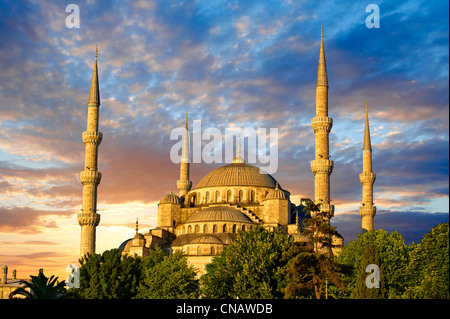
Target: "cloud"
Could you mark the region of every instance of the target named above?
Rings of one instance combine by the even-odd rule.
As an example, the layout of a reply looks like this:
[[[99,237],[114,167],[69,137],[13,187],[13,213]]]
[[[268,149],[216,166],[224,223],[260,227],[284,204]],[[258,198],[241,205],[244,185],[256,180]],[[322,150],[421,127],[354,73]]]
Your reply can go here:
[[[74,213],[70,211],[46,211],[38,210],[28,207],[0,207],[0,231],[2,232],[20,234],[32,234],[43,233],[46,228],[55,228],[57,225],[54,220],[48,219],[48,216],[69,216]]]
[[[35,241],[46,241],[46,231],[59,228],[62,220],[74,215],[80,209],[82,188],[78,175],[83,166],[84,150],[81,135],[86,128],[87,104],[96,44],[100,47],[98,60],[101,101],[99,125],[104,137],[99,149],[99,170],[103,175],[98,191],[99,207],[108,209],[108,217],[101,215],[105,225],[119,224],[112,216],[122,216],[120,207],[132,207],[133,203],[152,206],[172,188],[175,192],[180,167],[170,161],[169,153],[174,141],[169,140],[171,129],[184,125],[184,113],[189,110],[190,120],[201,119],[203,127],[215,127],[222,131],[227,127],[278,128],[281,138],[279,142],[279,169],[273,176],[296,198],[314,196],[314,177],[309,166],[314,154],[314,134],[309,121],[315,116],[315,81],[320,40],[320,25],[324,24],[324,37],[329,83],[329,114],[334,122],[330,138],[330,153],[335,164],[331,178],[331,198],[339,211],[335,218],[350,236],[361,226],[357,211],[361,195],[360,173],[362,169],[362,143],[365,100],[369,103],[373,150],[374,172],[378,175],[375,184],[376,223],[388,227],[383,218],[404,216],[398,211],[410,212],[410,229],[424,222],[423,217],[437,218],[435,202],[448,197],[448,3],[407,0],[381,4],[381,29],[368,29],[365,25],[365,3],[327,3],[288,1],[236,1],[230,4],[218,1],[176,3],[164,1],[126,3],[101,0],[80,3],[81,26],[78,30],[65,28],[65,4],[48,1],[4,3],[0,14],[0,42],[8,45],[0,47],[0,197],[0,231],[17,237],[5,241],[28,242],[30,234],[42,234],[43,238]],[[211,170],[221,165],[191,165],[191,175],[194,185]]]
[[[432,227],[436,226],[441,223],[449,223],[449,216],[448,212],[439,212],[430,214],[430,213],[414,211],[400,211],[382,210],[376,212],[374,219],[374,229],[383,229],[389,232],[396,231],[402,235],[407,245],[411,244],[412,242],[419,243],[424,235],[430,231]],[[336,216],[332,219],[332,226],[337,226],[336,230],[344,237],[345,243],[357,239],[357,234],[362,232],[361,227],[361,218],[359,213],[347,213]]]

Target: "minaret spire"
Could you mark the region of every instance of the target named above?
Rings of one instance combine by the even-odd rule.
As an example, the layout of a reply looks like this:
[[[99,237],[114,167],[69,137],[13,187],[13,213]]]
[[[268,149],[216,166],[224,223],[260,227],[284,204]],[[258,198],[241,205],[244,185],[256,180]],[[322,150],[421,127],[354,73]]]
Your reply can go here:
[[[362,204],[359,209],[362,220],[362,231],[369,231],[374,228],[373,223],[373,219],[376,213],[376,208],[373,204],[373,185],[377,176],[372,172],[372,149],[371,145],[369,124],[368,111],[368,105],[366,100],[366,107],[365,128],[364,132],[363,153],[363,171],[360,175],[360,180],[362,184]]]
[[[245,162],[241,155],[241,135],[239,135],[238,143],[238,147],[237,154],[233,161],[234,164],[244,164]]]
[[[189,180],[190,161],[189,146],[189,142],[188,119],[188,112],[186,112],[185,130],[184,132],[182,150],[180,168],[180,180],[177,181],[177,188],[179,192],[179,197],[186,195],[189,190],[191,189],[192,185],[192,181]]]
[[[323,28],[322,26],[317,78],[316,89],[316,117],[312,118],[311,122],[315,135],[315,158],[311,163],[311,168],[315,177],[314,181],[315,187],[315,204],[319,206],[321,211],[325,213],[330,218],[334,215],[334,206],[330,204],[330,175],[332,172],[334,163],[330,160],[329,149],[329,136],[333,123],[332,118],[328,117],[328,84],[323,35]]]
[[[323,27],[321,27],[321,41],[320,45],[319,62],[318,69],[317,82],[317,86],[326,86],[328,87],[327,73],[326,64],[325,54],[323,36]]]
[[[371,146],[370,131],[369,127],[368,110],[368,104],[366,100],[366,109],[365,126],[364,137],[363,150],[367,150],[370,151],[372,150]]]
[[[95,104],[100,105],[100,96],[99,89],[98,76],[97,61],[98,53],[98,49],[96,46],[95,60],[94,64],[93,73],[91,84],[90,92],[88,101],[88,105]]]
[[[82,138],[85,145],[85,158],[84,169],[80,174],[80,181],[83,186],[82,201],[82,207],[81,211],[78,215],[78,221],[81,228],[81,233],[80,256],[82,257],[87,254],[95,254],[96,232],[96,228],[100,220],[100,216],[97,212],[97,188],[101,179],[101,173],[97,171],[98,147],[102,140],[102,133],[98,131],[98,120],[100,100],[97,63],[98,49],[96,49],[96,53],[89,97],[88,102],[87,130],[82,133]]]

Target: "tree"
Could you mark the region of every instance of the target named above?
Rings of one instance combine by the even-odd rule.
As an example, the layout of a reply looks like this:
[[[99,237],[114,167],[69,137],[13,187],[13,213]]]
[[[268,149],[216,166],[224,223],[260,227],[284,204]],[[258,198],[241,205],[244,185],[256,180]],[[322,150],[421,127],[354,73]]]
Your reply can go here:
[[[427,299],[432,298],[445,299],[449,299],[449,223],[442,223],[432,228],[426,235],[418,245],[414,245],[410,253],[410,262],[406,269],[407,277],[407,287],[405,292],[402,297],[405,298],[423,298]]]
[[[373,229],[363,234],[358,234],[357,239],[348,243],[343,249],[338,258],[338,262],[348,265],[352,269],[345,278],[347,289],[350,293],[350,298],[356,298],[356,286],[358,271],[361,269],[364,258],[364,251],[368,245],[374,244],[378,250],[380,259],[382,260],[384,269],[388,298],[400,298],[405,289],[406,272],[406,268],[409,262],[409,249],[401,235],[394,230],[390,235],[383,229]]]
[[[196,273],[193,267],[188,265],[186,257],[179,251],[167,256],[162,256],[162,250],[158,250],[146,258],[145,262],[149,267],[145,269],[143,281],[139,286],[139,291],[136,298],[143,299],[189,299],[198,298],[200,292],[199,281],[196,277]]]
[[[313,298],[320,299],[327,291],[330,296],[334,298],[338,298],[335,292],[328,288],[329,283],[338,288],[337,293],[344,289],[341,279],[343,269],[335,262],[333,257],[326,254],[314,252],[311,248],[304,245],[297,245],[285,254],[284,259],[288,261],[286,267],[283,272],[289,280],[285,292],[285,298],[304,298],[309,299]]]
[[[82,298],[89,299],[129,299],[134,297],[137,293],[137,288],[142,276],[141,264],[142,260],[138,257],[121,256],[121,252],[117,249],[113,249],[103,252],[102,255],[97,254],[91,255],[89,254],[80,259],[80,289],[72,288],[79,293]]]
[[[38,276],[30,276],[31,280],[30,282],[22,280],[20,282],[23,286],[10,293],[9,298],[12,299],[16,296],[23,296],[27,299],[62,299],[77,296],[73,293],[68,293],[65,287],[65,281],[58,282],[57,279],[60,278],[53,275],[49,278],[45,276],[42,269],[40,268]]]
[[[245,232],[240,230],[237,237],[220,255],[215,257],[212,262],[206,266],[207,273],[201,277],[202,289],[203,295],[207,298],[239,298],[243,299],[252,298],[279,298],[283,297],[283,292],[286,282],[281,273],[281,269],[286,265],[286,261],[281,260],[283,253],[293,245],[293,239],[280,228],[276,228],[272,231],[259,226],[257,226]]]
[[[386,299],[387,295],[386,279],[385,275],[383,262],[382,262],[377,248],[375,244],[371,244],[365,247],[364,252],[363,261],[358,273],[356,283],[356,288],[355,297],[358,299]],[[374,275],[374,271],[378,273],[377,278],[373,278],[373,282],[369,281],[370,285],[368,285],[367,280],[372,278],[368,277]],[[377,270],[374,269],[370,270],[375,266]],[[369,265],[369,272],[367,271]]]
[[[329,219],[332,217],[326,212],[321,212],[319,207],[310,199],[306,199],[306,205],[304,209],[309,218],[304,221],[305,231],[301,234],[305,237],[310,238],[310,242],[297,245],[293,247],[283,256],[287,263],[286,267],[282,272],[289,278],[289,282],[285,290],[285,298],[313,298],[320,299],[324,293],[336,298],[338,293],[345,289],[342,281],[342,272],[347,270],[336,262],[332,252],[333,245],[332,240],[333,236],[337,234],[335,227],[330,226]],[[333,285],[338,289],[328,290],[329,284]]]

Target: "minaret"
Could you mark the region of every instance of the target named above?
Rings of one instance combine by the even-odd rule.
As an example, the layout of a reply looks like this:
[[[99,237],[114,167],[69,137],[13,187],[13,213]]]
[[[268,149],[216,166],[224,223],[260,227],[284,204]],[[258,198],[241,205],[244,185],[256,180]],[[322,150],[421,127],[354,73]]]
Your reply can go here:
[[[330,160],[329,149],[329,135],[333,123],[332,118],[328,117],[328,83],[324,48],[323,35],[323,28],[321,28],[321,38],[319,59],[316,89],[316,117],[312,118],[311,122],[315,135],[315,158],[311,163],[311,168],[315,178],[314,182],[315,186],[315,204],[319,206],[321,211],[327,214],[331,218],[334,212],[334,206],[330,204],[330,175],[333,169],[333,161]]]
[[[95,60],[91,85],[88,103],[87,130],[82,133],[82,138],[85,145],[85,162],[84,169],[80,174],[80,181],[83,186],[82,199],[82,207],[81,211],[78,215],[78,221],[81,228],[81,235],[80,256],[82,257],[86,254],[95,254],[96,232],[96,226],[99,224],[100,216],[97,212],[97,188],[101,179],[101,173],[97,171],[98,153],[98,147],[102,140],[102,133],[98,131],[98,120],[100,100],[97,65],[98,50],[96,48]]]
[[[186,118],[184,135],[183,140],[182,152],[181,156],[180,173],[180,180],[177,181],[177,188],[179,192],[179,197],[186,195],[189,190],[191,189],[192,185],[192,181],[189,180],[190,159],[189,148],[189,142],[188,119],[188,112],[186,112]]]
[[[359,175],[362,186],[362,205],[359,209],[360,214],[362,218],[362,228],[363,232],[370,231],[373,227],[373,219],[376,213],[376,208],[373,204],[373,185],[377,176],[372,172],[372,152],[370,136],[368,113],[368,106],[366,100],[366,106],[365,129],[364,133],[363,154],[363,172]]]

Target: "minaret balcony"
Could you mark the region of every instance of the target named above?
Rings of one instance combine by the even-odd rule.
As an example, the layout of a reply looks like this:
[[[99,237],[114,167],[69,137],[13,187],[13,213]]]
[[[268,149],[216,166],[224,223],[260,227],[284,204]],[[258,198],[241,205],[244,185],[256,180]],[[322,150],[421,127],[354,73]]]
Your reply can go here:
[[[320,204],[319,207],[321,212],[326,214],[328,218],[332,218],[334,215],[334,205],[328,204]]]
[[[97,171],[84,171],[80,172],[80,180],[83,186],[86,185],[97,185],[100,183],[101,179],[101,173]]]
[[[92,145],[98,146],[101,143],[102,139],[102,133],[98,131],[84,131],[82,134],[82,139],[85,145],[89,144]]]
[[[368,172],[364,172],[360,174],[359,173],[359,177],[362,184],[366,184],[367,183],[372,184],[374,183],[376,178],[376,174],[374,173]]]
[[[316,159],[311,162],[311,168],[314,175],[319,174],[331,174],[334,164],[332,160],[326,159]]]
[[[88,225],[89,226],[96,226],[99,224],[100,218],[100,214],[97,213],[92,211],[90,212],[84,212],[82,209],[79,214],[78,212],[77,218],[78,216],[78,221],[80,226]]]
[[[318,116],[311,119],[311,123],[314,133],[323,132],[329,133],[331,130],[333,123],[333,122],[332,118],[328,117],[320,116]]]
[[[359,209],[360,215],[363,217],[374,217],[376,213],[376,207],[372,205],[363,205],[365,206],[360,206]]]

